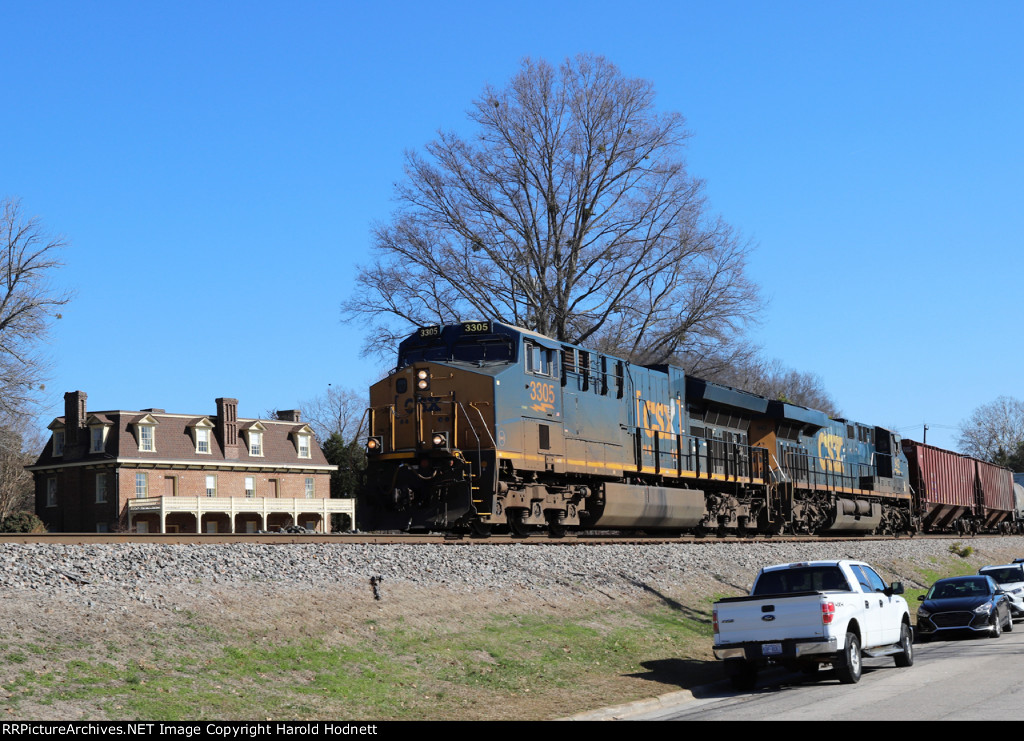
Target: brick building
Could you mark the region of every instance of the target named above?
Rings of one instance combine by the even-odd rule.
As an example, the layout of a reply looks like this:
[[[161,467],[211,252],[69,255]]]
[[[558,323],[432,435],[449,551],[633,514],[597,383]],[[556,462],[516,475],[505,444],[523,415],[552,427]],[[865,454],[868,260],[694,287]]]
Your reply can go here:
[[[84,391],[65,393],[65,415],[50,423],[51,436],[37,462],[28,468],[35,477],[36,512],[51,531],[68,532],[122,531],[149,532],[253,532],[297,525],[329,533],[332,514],[354,514],[351,500],[330,500],[330,474],[337,468],[327,463],[310,427],[301,422],[298,410],[279,412],[275,420],[238,419],[236,399],[217,398],[215,415],[201,416],[168,413],[161,409],[88,412]]]

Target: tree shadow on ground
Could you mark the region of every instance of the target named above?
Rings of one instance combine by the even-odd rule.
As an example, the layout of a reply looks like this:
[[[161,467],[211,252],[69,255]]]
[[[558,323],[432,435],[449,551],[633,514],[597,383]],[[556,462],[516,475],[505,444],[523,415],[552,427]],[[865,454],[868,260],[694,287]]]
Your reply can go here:
[[[657,598],[664,604],[672,609],[677,611],[687,618],[703,625],[711,625],[711,617],[709,613],[686,606],[644,582],[641,582],[626,576],[622,577],[628,582]]]

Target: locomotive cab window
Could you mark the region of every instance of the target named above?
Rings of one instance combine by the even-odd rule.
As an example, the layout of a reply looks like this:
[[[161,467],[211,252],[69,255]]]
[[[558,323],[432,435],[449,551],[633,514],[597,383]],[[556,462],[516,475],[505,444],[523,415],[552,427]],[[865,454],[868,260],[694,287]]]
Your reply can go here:
[[[527,371],[538,375],[553,376],[556,374],[556,366],[554,360],[554,351],[531,343],[526,343],[525,354]]]

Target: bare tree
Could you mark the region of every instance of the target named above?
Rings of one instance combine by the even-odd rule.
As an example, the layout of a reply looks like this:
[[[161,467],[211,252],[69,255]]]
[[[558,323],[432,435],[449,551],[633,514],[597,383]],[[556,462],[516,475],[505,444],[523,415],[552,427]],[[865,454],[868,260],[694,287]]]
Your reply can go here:
[[[46,440],[41,431],[34,427],[29,417],[22,415],[0,415],[0,521],[19,511],[34,511],[33,475],[25,470],[25,466],[34,462],[42,450]]]
[[[60,316],[56,311],[70,301],[70,293],[56,290],[51,283],[53,272],[62,265],[58,254],[68,244],[64,238],[47,233],[38,218],[24,216],[18,199],[7,198],[0,201],[0,292],[0,411],[11,413],[28,408],[35,401],[35,394],[46,372],[46,363],[38,348],[47,335],[51,321]]]
[[[1000,396],[995,401],[978,407],[967,420],[960,423],[958,445],[961,452],[986,461],[996,462],[1017,451],[1024,442],[1024,401],[1008,396]]]
[[[350,389],[329,386],[325,394],[316,397],[301,404],[304,418],[313,430],[322,446],[333,435],[338,435],[347,443],[354,442],[365,429],[364,414],[369,402],[365,395]]]
[[[749,391],[768,398],[784,401],[824,412],[831,417],[840,417],[839,407],[825,387],[821,378],[815,374],[786,367],[779,359],[768,361],[756,355],[733,358],[729,362],[714,364],[704,372],[690,371],[708,379]],[[683,367],[689,367],[684,361]]]
[[[358,296],[341,305],[347,319],[368,318],[372,327],[367,350],[389,347],[412,327],[472,318],[493,318],[564,340],[586,344],[642,362],[664,362],[686,348],[712,349],[728,345],[759,309],[758,291],[744,274],[749,247],[726,222],[708,213],[702,181],[689,175],[680,154],[688,134],[681,114],[655,112],[655,92],[649,81],[627,78],[603,57],[582,55],[555,68],[545,61],[525,60],[519,73],[502,90],[487,86],[467,115],[476,128],[471,137],[445,131],[425,147],[426,154],[406,153],[405,181],[395,186],[398,208],[389,222],[374,227],[375,260],[359,270]]]

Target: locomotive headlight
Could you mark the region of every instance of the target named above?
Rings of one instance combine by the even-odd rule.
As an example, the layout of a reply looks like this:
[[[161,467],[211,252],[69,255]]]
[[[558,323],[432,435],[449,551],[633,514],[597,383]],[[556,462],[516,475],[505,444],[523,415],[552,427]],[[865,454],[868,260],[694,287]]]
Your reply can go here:
[[[428,370],[424,369],[419,369],[416,374],[416,385],[417,389],[422,391],[429,390],[430,386],[430,374]]]
[[[382,438],[378,436],[372,436],[367,439],[366,448],[367,454],[379,454],[382,450]]]
[[[432,443],[435,448],[448,448],[448,436],[447,432],[434,432],[432,435]]]

